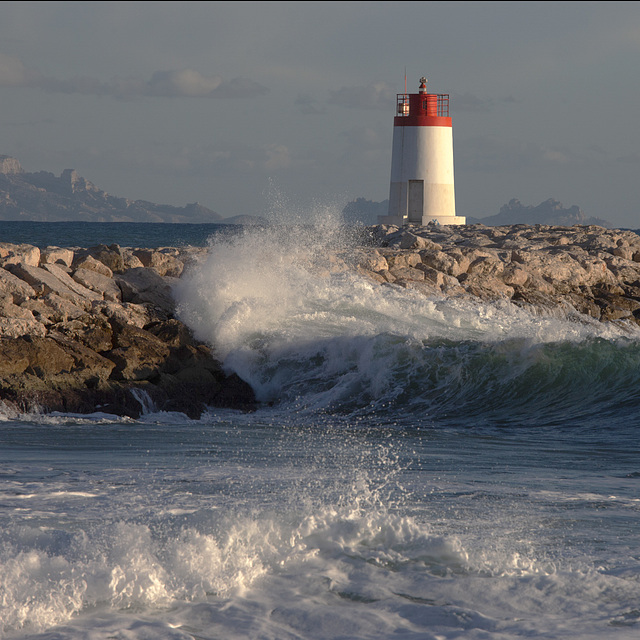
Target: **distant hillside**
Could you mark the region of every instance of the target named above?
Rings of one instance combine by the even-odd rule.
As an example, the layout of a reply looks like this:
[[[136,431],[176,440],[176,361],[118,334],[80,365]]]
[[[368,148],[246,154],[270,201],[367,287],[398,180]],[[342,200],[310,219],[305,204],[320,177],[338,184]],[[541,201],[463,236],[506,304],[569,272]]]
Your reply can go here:
[[[489,226],[495,226],[519,224],[540,224],[558,226],[589,225],[595,225],[607,228],[614,228],[611,223],[603,219],[585,216],[578,206],[573,206],[566,208],[557,200],[549,199],[536,206],[524,205],[517,199],[511,199],[508,204],[502,206],[498,214],[482,218],[467,217],[467,224],[474,224],[479,223]]]
[[[141,200],[132,200],[112,196],[78,175],[75,170],[67,169],[58,177],[48,172],[29,173],[24,171],[17,159],[7,156],[0,156],[0,221],[44,221],[48,222],[69,221],[110,222],[200,223],[217,223],[226,221],[221,215],[194,202],[183,207],[157,204]]]
[[[378,216],[383,216],[388,214],[388,200],[377,202],[370,201],[363,198],[359,198],[354,201],[348,203],[343,210],[343,214],[345,222],[351,224],[376,225],[378,220]]]
[[[498,214],[484,218],[466,217],[466,224],[483,224],[487,226],[495,226],[521,224],[543,224],[555,226],[596,225],[608,228],[613,228],[613,224],[603,219],[585,216],[583,212],[576,206],[565,208],[558,200],[550,199],[536,206],[524,205],[517,199],[513,199],[507,204],[502,206]],[[343,211],[345,221],[352,224],[374,225],[378,223],[378,215],[387,215],[388,205],[388,200],[380,202],[372,202],[361,197],[347,204]]]

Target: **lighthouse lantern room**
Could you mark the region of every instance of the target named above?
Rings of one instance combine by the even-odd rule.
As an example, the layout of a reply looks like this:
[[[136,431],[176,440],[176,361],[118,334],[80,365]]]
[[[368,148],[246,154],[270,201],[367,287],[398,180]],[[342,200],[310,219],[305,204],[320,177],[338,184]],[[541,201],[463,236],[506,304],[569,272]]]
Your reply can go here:
[[[449,114],[449,94],[427,94],[426,78],[421,77],[418,94],[398,94],[396,114],[394,120],[390,190],[388,215],[380,217],[379,223],[403,225],[409,224],[426,225],[432,222],[444,225],[465,225],[465,217],[456,216],[455,208],[452,120]]]

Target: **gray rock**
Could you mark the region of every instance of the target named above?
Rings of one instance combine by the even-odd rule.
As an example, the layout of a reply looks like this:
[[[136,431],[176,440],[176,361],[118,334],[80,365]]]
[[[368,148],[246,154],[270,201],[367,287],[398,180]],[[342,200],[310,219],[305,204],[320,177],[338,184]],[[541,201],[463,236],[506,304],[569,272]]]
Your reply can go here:
[[[72,265],[74,257],[74,251],[68,248],[52,247],[47,247],[40,250],[40,265],[47,264],[62,264],[68,267]]]
[[[122,300],[122,292],[120,288],[112,278],[102,274],[97,271],[79,267],[73,273],[72,277],[75,282],[88,289],[101,295],[97,298],[115,302]]]
[[[564,314],[576,311],[600,320],[640,324],[640,311],[635,304],[640,298],[640,237],[634,232],[591,225],[562,226],[517,224],[510,226],[486,227],[482,225],[458,226],[454,228],[427,226],[402,229],[381,225],[368,229],[368,236],[378,244],[368,251],[376,250],[385,256],[389,267],[375,271],[384,283],[395,282],[406,288],[406,282],[421,282],[420,278],[405,270],[399,279],[395,273],[401,267],[415,268],[413,257],[418,238],[433,242],[438,248],[419,250],[422,263],[421,269],[429,283],[435,284],[442,294],[460,296],[463,289],[466,295],[485,300],[511,300],[516,304],[546,313]],[[359,264],[367,264],[364,257]]]
[[[90,306],[90,299],[75,292],[71,289],[56,276],[45,268],[35,267],[24,263],[7,265],[7,269],[14,275],[29,284],[36,292],[37,297],[52,293],[80,307]],[[48,267],[52,265],[44,265]]]
[[[36,293],[33,287],[22,279],[3,268],[0,268],[0,291],[3,295],[7,294],[12,296],[14,302],[18,304],[36,296]]]

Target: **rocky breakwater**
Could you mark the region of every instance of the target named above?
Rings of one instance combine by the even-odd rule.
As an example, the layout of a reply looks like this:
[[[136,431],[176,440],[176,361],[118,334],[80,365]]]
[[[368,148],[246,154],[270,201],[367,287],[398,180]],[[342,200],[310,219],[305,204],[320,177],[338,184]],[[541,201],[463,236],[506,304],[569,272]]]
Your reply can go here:
[[[517,225],[490,227],[478,224],[467,226],[398,227],[382,225],[367,228],[370,247],[359,252],[356,257],[356,268],[365,276],[378,283],[412,289],[428,295],[464,296],[483,301],[507,301],[528,308],[537,313],[571,315],[588,321],[588,317],[604,322],[614,322],[632,329],[640,324],[640,236],[631,231],[606,229],[598,226],[577,226]]]
[[[195,248],[150,250],[122,248],[116,245],[73,249],[0,243],[0,401],[10,410],[21,412],[29,411],[89,413],[95,411],[137,417],[151,404],[158,409],[179,411],[198,418],[207,406],[252,410],[256,404],[252,388],[234,374],[226,375],[209,346],[195,340],[188,328],[175,317],[172,285],[204,250]]]

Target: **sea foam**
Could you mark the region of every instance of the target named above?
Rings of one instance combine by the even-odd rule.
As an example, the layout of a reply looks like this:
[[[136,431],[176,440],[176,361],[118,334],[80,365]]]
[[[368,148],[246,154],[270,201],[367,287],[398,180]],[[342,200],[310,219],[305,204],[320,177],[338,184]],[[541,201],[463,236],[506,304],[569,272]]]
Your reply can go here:
[[[509,302],[483,302],[467,297],[426,296],[418,292],[372,282],[349,267],[349,256],[358,249],[358,241],[329,216],[323,226],[277,225],[264,229],[248,228],[238,235],[212,237],[206,259],[182,279],[175,291],[180,318],[193,329],[197,337],[210,343],[226,366],[251,384],[262,402],[291,401],[304,395],[304,406],[312,410],[341,406],[377,408],[420,400],[421,391],[440,401],[464,397],[480,402],[506,392],[513,381],[521,398],[527,394],[525,379],[535,380],[535,372],[545,361],[558,367],[558,378],[579,367],[571,361],[590,357],[591,344],[631,344],[629,367],[636,361],[636,335],[613,323],[601,323],[585,316],[539,315]],[[553,345],[574,345],[563,352]],[[593,347],[606,357],[608,348]],[[596,371],[603,367],[594,361]]]

